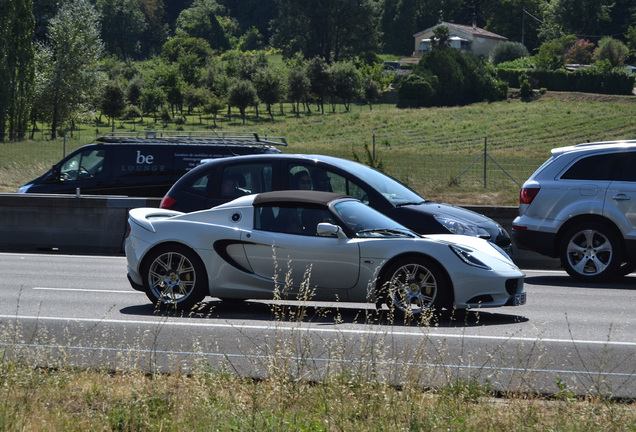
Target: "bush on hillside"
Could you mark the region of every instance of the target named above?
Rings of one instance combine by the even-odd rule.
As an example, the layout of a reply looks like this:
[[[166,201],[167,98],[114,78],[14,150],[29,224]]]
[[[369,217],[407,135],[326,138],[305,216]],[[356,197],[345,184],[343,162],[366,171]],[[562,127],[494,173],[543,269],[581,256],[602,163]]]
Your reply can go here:
[[[495,48],[493,48],[490,54],[490,62],[495,66],[501,63],[515,60],[521,58],[529,56],[529,52],[524,45],[518,42],[513,42],[507,41],[498,44]]]
[[[432,87],[433,91],[428,98],[421,100],[417,105],[421,106],[428,105],[445,106],[460,105],[488,100],[492,101],[505,99],[507,92],[507,85],[496,77],[495,69],[487,62],[470,52],[464,52],[454,49],[446,49],[444,50],[434,50],[423,56],[419,63],[413,68],[413,74],[420,77],[419,82],[425,81]],[[411,100],[415,99],[414,94],[403,91],[399,94],[402,103],[398,102],[399,106],[412,106],[413,103],[405,103],[402,99],[409,96]],[[415,83],[416,78],[412,78]]]

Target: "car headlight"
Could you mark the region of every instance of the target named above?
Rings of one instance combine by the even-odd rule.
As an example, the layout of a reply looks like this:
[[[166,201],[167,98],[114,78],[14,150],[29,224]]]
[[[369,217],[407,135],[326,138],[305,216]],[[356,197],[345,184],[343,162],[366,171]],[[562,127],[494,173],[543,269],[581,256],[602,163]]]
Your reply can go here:
[[[24,185],[20,187],[19,188],[17,191],[18,194],[23,194],[27,193],[27,192],[31,186],[29,183],[28,185]]]
[[[471,266],[477,267],[486,270],[491,270],[491,268],[478,259],[471,254],[472,250],[468,248],[456,245],[449,245],[452,251],[465,263]]]
[[[439,216],[435,216],[435,219],[449,231],[453,234],[473,236],[488,239],[492,236],[484,229],[475,225],[469,224],[452,218]]]

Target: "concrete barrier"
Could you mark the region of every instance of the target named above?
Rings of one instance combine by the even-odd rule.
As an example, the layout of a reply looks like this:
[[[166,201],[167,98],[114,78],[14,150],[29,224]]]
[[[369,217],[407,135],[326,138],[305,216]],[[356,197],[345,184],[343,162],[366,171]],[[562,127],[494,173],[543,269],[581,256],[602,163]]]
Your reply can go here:
[[[155,199],[101,196],[50,195],[25,194],[0,194],[0,251],[56,251],[68,253],[118,254],[122,252],[122,245],[126,232],[128,211],[132,208],[141,207],[158,207],[161,200]]]
[[[0,194],[0,251],[18,252],[54,251],[64,253],[123,254],[122,246],[126,234],[128,211],[133,208],[142,207],[159,207],[161,199],[155,198],[136,198],[113,196],[13,194]],[[482,214],[500,223],[510,233],[513,219],[518,215],[518,207],[464,206],[466,208]],[[523,268],[559,268],[558,260],[547,258],[531,252],[518,250],[513,245],[513,258],[517,264]]]

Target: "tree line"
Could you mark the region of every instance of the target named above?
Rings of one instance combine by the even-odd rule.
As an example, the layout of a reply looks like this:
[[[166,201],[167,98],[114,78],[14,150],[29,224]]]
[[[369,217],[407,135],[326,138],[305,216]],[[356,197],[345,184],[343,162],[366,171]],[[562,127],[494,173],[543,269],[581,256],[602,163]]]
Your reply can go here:
[[[563,49],[566,41],[585,37],[586,44],[608,35],[623,41],[633,57],[636,46],[636,7],[631,0],[350,0],[324,0],[320,2],[293,0],[5,0],[0,5],[0,141],[24,139],[39,122],[50,126],[52,137],[80,122],[92,121],[100,116],[137,118],[161,115],[163,108],[174,117],[194,108],[215,116],[223,109],[237,108],[244,118],[246,109],[264,104],[270,117],[274,106],[283,100],[292,101],[295,112],[311,109],[310,100],[323,112],[326,106],[342,103],[346,108],[355,98],[372,102],[394,77],[383,72],[376,53],[389,53],[399,56],[412,54],[414,32],[433,26],[440,20],[468,23],[474,20],[482,27],[507,37],[528,51],[538,53],[539,63],[551,58],[550,46]],[[431,101],[441,100],[445,90],[438,88],[445,74],[436,70],[437,78],[420,68],[415,71],[424,80],[436,95]],[[502,86],[481,59],[489,78],[480,81],[487,99],[502,93]],[[445,59],[459,71],[464,64],[478,64],[477,60]],[[286,63],[272,66],[266,53],[281,53]],[[473,96],[450,100],[473,101]],[[578,44],[578,51],[590,50]]]

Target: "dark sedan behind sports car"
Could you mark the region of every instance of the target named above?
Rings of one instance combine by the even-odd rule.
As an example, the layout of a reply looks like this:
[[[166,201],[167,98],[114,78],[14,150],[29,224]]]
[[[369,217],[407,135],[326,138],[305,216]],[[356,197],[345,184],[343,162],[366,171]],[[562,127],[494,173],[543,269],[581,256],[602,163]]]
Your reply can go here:
[[[353,161],[324,155],[274,154],[270,155],[248,155],[209,161],[190,171],[177,181],[162,200],[161,208],[190,212],[210,208],[227,202],[241,195],[279,190],[299,189],[331,191],[352,196],[419,234],[463,234],[487,239],[501,248],[510,255],[512,250],[510,236],[498,223],[482,215],[463,208],[424,199],[414,191],[395,179],[370,167]]]

